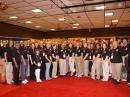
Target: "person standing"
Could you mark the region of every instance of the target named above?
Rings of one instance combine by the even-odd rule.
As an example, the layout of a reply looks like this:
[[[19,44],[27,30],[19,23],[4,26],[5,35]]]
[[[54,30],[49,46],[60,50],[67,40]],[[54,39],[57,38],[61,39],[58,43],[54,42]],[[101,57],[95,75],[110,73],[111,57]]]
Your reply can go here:
[[[78,44],[77,42],[75,52],[75,59],[76,71],[76,75],[78,78],[82,77],[83,73],[83,69],[82,60],[83,54],[82,49],[79,42]]]
[[[91,73],[91,78],[95,80],[95,75],[96,77],[96,79],[100,79],[101,73],[101,55],[102,51],[101,50],[99,42],[98,44],[97,42],[96,47],[94,51],[93,62]]]
[[[124,63],[122,62],[124,62],[122,59],[122,51],[120,47],[118,46],[117,41],[114,41],[113,43],[113,47],[111,57],[111,61],[112,71],[113,83],[115,84],[119,84],[121,79],[121,74],[122,66]],[[123,64],[122,64],[122,63],[123,63]]]
[[[61,48],[59,50],[59,63],[60,75],[63,76],[67,74],[67,70],[66,72],[67,68],[66,70],[67,66],[66,60],[67,56],[67,52],[65,48],[65,44],[63,44],[65,43],[61,44]]]
[[[11,39],[8,43],[8,45],[4,54],[5,58],[6,66],[6,76],[7,84],[12,84],[13,82],[13,72],[12,59],[13,46],[13,42]]]
[[[21,66],[22,80],[23,85],[24,84],[28,83],[28,80],[26,79],[26,75],[28,68],[27,70],[28,62],[28,54],[26,45],[23,44],[23,41],[21,41],[20,44],[20,48],[21,60],[22,64],[21,62]]]
[[[91,75],[91,71],[93,63],[94,50],[94,43],[93,45],[92,43],[88,45],[89,51],[89,57],[88,55],[89,59],[89,67],[90,77]]]
[[[42,60],[41,69],[41,78],[42,80],[45,79],[45,73],[46,65],[45,64],[46,60],[45,55],[46,47],[44,43],[42,46],[42,49],[40,51],[40,55]]]
[[[122,46],[123,44],[122,49],[122,57],[123,59],[125,64],[123,64],[122,70],[121,79],[122,81],[126,81],[127,79],[127,74],[128,60],[128,43],[126,39],[125,38],[122,42]]]
[[[86,78],[88,76],[89,72],[89,52],[90,52],[87,46],[87,43],[84,43],[83,46],[83,74]]]
[[[102,45],[102,55],[101,53],[102,59],[102,65],[103,73],[103,77],[102,81],[108,81],[109,76],[109,72],[110,60],[110,53],[108,49],[106,44],[104,42]]]
[[[40,56],[40,52],[37,48],[35,51],[35,55],[32,57],[34,57],[33,60],[34,58],[33,63],[35,66],[35,72],[36,82],[42,82],[42,80],[40,78],[40,74],[42,61]]]
[[[74,64],[75,60],[74,55],[74,48],[72,44],[70,42],[68,50],[69,60],[69,64],[70,72],[71,72],[70,76],[74,76],[73,75],[75,72],[75,68]]]
[[[34,44],[31,44],[31,45],[29,49],[29,57],[30,71],[30,80],[35,80],[35,64],[33,63],[34,59],[35,52],[35,48]]]
[[[21,61],[21,57],[19,49],[20,46],[19,43],[15,43],[14,46],[12,53],[12,57],[13,69],[14,81],[14,85],[19,85],[20,84],[19,75],[20,67]]]
[[[128,60],[127,73],[127,85],[130,86],[130,42],[129,40],[128,49]]]
[[[6,64],[4,54],[6,50],[6,44],[3,40],[3,43],[1,43],[0,48],[0,64],[2,68],[1,69],[1,80],[2,84],[5,84],[6,82],[5,76],[6,74]]]
[[[57,75],[58,61],[59,57],[58,54],[58,50],[56,45],[53,45],[52,49],[53,47],[52,52],[52,66],[53,64],[52,73],[52,78],[57,78],[58,76]]]
[[[50,69],[52,60],[51,51],[51,44],[49,43],[46,44],[45,57],[45,66],[46,64],[45,76],[46,80],[50,80],[51,79],[50,76]]]

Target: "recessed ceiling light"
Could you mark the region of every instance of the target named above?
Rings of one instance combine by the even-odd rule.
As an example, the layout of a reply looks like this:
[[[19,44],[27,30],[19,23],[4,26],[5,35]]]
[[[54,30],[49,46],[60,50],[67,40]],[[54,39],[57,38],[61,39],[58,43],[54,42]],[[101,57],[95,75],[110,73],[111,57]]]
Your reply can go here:
[[[32,23],[32,21],[27,21],[24,23]]]
[[[79,27],[72,27],[73,29],[77,29]]]
[[[42,26],[35,26],[36,28],[40,28]]]
[[[116,23],[120,20],[116,19],[111,21],[113,22],[111,23]]]
[[[97,5],[96,10],[104,10],[105,8],[105,6],[98,6]]]
[[[50,29],[51,31],[55,31],[57,29]]]
[[[36,13],[42,12],[42,10],[38,9],[33,9],[32,11]]]
[[[80,24],[76,23],[72,25],[77,26]]]
[[[19,17],[15,16],[11,16],[8,18],[13,19],[17,19]]]
[[[114,14],[112,13],[105,13],[105,16],[112,16]]]
[[[110,27],[110,25],[105,25],[105,29],[106,28]]]
[[[63,18],[60,18],[57,20],[61,21],[65,21],[67,19]]]

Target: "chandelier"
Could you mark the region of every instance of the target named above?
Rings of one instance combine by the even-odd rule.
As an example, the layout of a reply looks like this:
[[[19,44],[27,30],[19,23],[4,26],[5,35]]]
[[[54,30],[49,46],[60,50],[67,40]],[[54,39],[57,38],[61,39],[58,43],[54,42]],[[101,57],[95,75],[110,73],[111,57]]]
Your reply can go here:
[[[0,11],[3,11],[7,9],[8,7],[7,3],[2,1],[3,0],[0,0]]]

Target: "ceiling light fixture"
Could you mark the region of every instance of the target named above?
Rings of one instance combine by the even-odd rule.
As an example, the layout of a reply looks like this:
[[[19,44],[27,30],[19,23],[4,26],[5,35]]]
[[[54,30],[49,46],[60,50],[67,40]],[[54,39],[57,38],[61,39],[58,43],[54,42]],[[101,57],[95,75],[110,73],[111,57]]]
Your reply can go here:
[[[111,21],[113,22],[111,23],[116,23],[120,20],[117,19],[115,19]]]
[[[60,18],[57,20],[61,21],[65,21],[67,19],[63,18]]]
[[[96,10],[104,10],[105,8],[105,6],[98,6],[97,5]]]
[[[50,29],[51,31],[55,31],[57,29]]]
[[[105,29],[106,28],[110,27],[110,25],[105,25]]]
[[[19,17],[15,16],[11,16],[8,18],[13,19],[17,19]]]
[[[76,23],[72,25],[76,26],[80,26],[79,25],[78,23]]]
[[[105,13],[105,16],[112,16],[114,14],[112,13]]]
[[[31,21],[27,21],[24,23],[28,23],[29,24],[33,22]]]
[[[79,27],[73,27],[73,29],[77,29]]]
[[[32,11],[36,13],[42,12],[42,10],[38,9],[33,9]]]
[[[42,26],[35,26],[36,28],[40,28]]]

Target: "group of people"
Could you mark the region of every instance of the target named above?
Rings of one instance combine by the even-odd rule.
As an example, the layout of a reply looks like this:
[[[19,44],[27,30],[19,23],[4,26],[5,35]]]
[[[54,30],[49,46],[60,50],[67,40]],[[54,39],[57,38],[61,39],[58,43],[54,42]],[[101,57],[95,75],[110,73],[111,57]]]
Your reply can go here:
[[[50,80],[53,78],[55,78],[68,75],[72,76],[76,76],[77,78],[86,77],[90,77],[94,80],[97,80],[108,81],[110,78],[115,85],[119,84],[121,80],[127,81],[127,83],[130,87],[130,62],[128,65],[129,55],[129,50],[130,46],[128,45],[128,41],[124,39],[125,40],[119,41],[121,42],[114,41],[104,40],[96,42],[86,42],[77,41],[73,42],[69,41],[55,42],[48,41],[46,42],[42,41],[38,42],[34,42],[28,43],[27,41],[23,41],[17,42],[11,40],[7,43],[5,42],[1,43],[0,50],[0,58],[1,74],[1,78],[2,84],[6,84],[4,83],[18,85],[22,83],[22,84],[26,84],[31,80],[33,80],[37,82],[41,82],[44,80]]]

